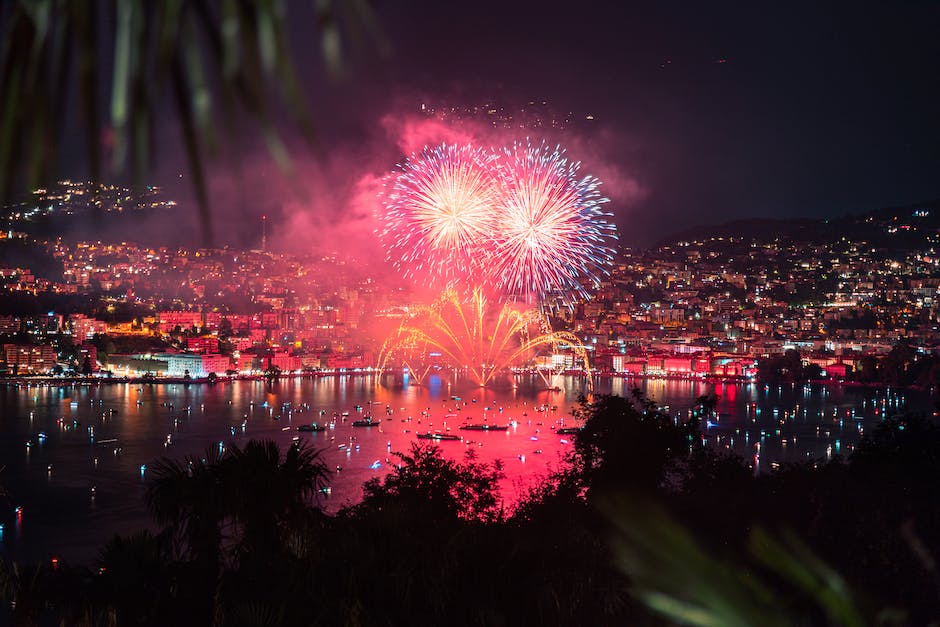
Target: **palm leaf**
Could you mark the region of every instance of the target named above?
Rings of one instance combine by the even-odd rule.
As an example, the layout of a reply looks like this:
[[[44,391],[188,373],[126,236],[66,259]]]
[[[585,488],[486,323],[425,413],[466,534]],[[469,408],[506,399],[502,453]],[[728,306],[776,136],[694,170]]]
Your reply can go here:
[[[211,213],[207,185],[207,158],[218,150],[217,120],[223,120],[233,129],[238,109],[247,112],[273,160],[289,178],[294,176],[293,160],[282,135],[284,127],[294,127],[309,146],[316,146],[317,134],[309,102],[299,79],[288,39],[289,5],[281,0],[165,0],[157,3],[144,0],[13,0],[0,7],[0,202],[7,201],[16,187],[34,186],[56,173],[59,147],[71,130],[65,125],[69,86],[77,90],[87,167],[94,182],[103,176],[103,128],[113,140],[108,172],[121,175],[130,165],[137,183],[149,172],[157,141],[157,114],[169,100],[181,135],[205,243],[212,243]],[[375,17],[365,0],[347,3],[319,0],[315,5],[323,61],[338,76],[344,59],[342,31],[371,33],[378,49],[385,49]],[[111,58],[111,71],[102,71],[101,59]],[[114,21],[114,29],[100,29],[100,25]]]
[[[633,593],[651,609],[677,623],[701,627],[804,624],[808,618],[803,613],[814,607],[822,610],[832,624],[854,627],[866,624],[855,599],[844,580],[792,534],[785,534],[783,543],[758,527],[748,537],[748,550],[766,571],[742,562],[721,560],[703,549],[693,535],[658,507],[645,501],[621,496],[602,502],[601,508],[613,526],[612,543],[617,564],[633,583]],[[795,594],[782,594],[765,574],[770,574],[785,585],[785,593],[793,589]],[[801,608],[792,605],[792,598],[799,597],[809,603]]]

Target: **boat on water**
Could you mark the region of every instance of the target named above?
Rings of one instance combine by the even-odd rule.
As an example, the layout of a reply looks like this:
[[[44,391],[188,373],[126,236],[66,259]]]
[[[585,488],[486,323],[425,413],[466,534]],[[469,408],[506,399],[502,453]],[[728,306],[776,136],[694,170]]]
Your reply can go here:
[[[555,431],[556,434],[563,435],[572,435],[580,433],[582,429],[581,427],[566,427],[564,428],[560,428]]]
[[[326,427],[316,423],[311,424],[306,424],[298,426],[297,430],[301,432],[318,432],[325,431]]]
[[[367,427],[380,426],[382,421],[373,421],[372,417],[365,418],[367,419],[356,420],[352,422],[352,427]]]
[[[458,427],[462,430],[479,431],[505,431],[509,429],[508,425],[473,424],[468,424]]]
[[[433,433],[429,432],[427,433],[420,433],[416,434],[417,438],[420,439],[440,441],[457,441],[461,440],[460,436],[455,435],[451,434],[439,433]]]

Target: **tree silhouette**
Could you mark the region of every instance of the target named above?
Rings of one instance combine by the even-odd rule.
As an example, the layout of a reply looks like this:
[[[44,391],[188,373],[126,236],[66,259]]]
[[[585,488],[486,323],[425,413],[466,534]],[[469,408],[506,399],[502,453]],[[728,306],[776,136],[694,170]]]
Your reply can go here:
[[[218,595],[224,592],[229,600],[245,593],[238,579],[226,574],[246,567],[251,573],[269,567],[286,553],[289,540],[324,485],[328,474],[318,452],[301,443],[291,444],[283,458],[276,443],[269,441],[250,441],[243,449],[233,445],[222,453],[219,448],[209,449],[201,459],[186,458],[182,463],[165,457],[153,465],[154,478],[148,487],[147,500],[156,522],[165,526],[168,537],[173,540],[176,554],[191,561],[187,570],[187,602],[196,617],[208,618],[219,612],[225,600]]]
[[[275,380],[279,378],[282,372],[280,367],[272,363],[264,371],[264,375],[266,379],[270,382]]]
[[[676,467],[680,461],[688,458],[697,430],[694,424],[677,426],[670,417],[659,411],[653,403],[642,397],[638,398],[640,410],[630,400],[615,396],[601,396],[592,403],[584,403],[577,412],[586,422],[574,441],[575,462],[580,473],[591,490],[605,491],[616,488],[627,488],[644,492],[655,491],[667,481],[670,469]]]
[[[147,488],[146,501],[155,521],[166,528],[173,543],[174,555],[191,559],[214,581],[218,574],[222,556],[222,545],[225,524],[230,511],[223,488],[222,469],[222,455],[218,448],[208,448],[202,458],[187,457],[180,461],[169,458],[162,458],[153,464],[150,471],[153,477]]]
[[[307,508],[319,502],[321,491],[328,483],[329,473],[317,450],[302,441],[290,445],[282,459],[279,447],[275,442],[251,440],[242,448],[232,444],[223,459],[223,491],[231,501],[228,505],[240,540],[238,552],[270,555],[276,552],[291,524],[302,517]]]
[[[180,611],[175,612],[172,592],[174,573],[166,536],[155,536],[146,530],[127,536],[115,535],[101,550],[99,557],[99,576],[96,582],[102,596],[107,602],[113,615],[113,622],[118,625],[132,625],[181,624]]]
[[[0,595],[11,604],[13,611],[13,619],[17,625],[26,626],[40,625],[41,612],[52,604],[52,576],[51,569],[46,562],[24,565],[14,562],[2,561],[0,565]]]
[[[251,440],[242,448],[232,445],[220,453],[220,448],[209,448],[201,459],[187,458],[181,462],[166,457],[153,464],[153,479],[147,489],[147,500],[156,521],[166,527],[181,549],[194,560],[218,565],[229,549],[228,558],[237,553],[267,551],[275,546],[287,521],[297,516],[306,508],[317,503],[317,498],[328,479],[328,472],[317,451],[302,442],[292,444],[282,458],[279,446],[275,442]]]
[[[849,459],[790,465],[756,477],[746,461],[699,441],[693,424],[677,424],[645,398],[600,397],[580,408],[585,422],[569,464],[536,489],[510,515],[504,515],[497,488],[502,469],[469,456],[460,461],[445,458],[440,447],[414,445],[385,476],[367,482],[362,502],[331,516],[320,511],[318,497],[328,475],[316,451],[296,444],[283,454],[273,442],[255,441],[179,462],[164,459],[152,465],[148,501],[162,532],[113,539],[101,552],[99,573],[47,563],[34,567],[3,563],[0,586],[19,623],[230,625],[382,624],[386,625],[579,624],[804,625],[931,624],[940,611],[940,576],[934,559],[940,549],[940,494],[936,489],[940,449],[940,427],[931,418],[911,415],[891,417],[866,437]]]
[[[472,520],[497,520],[500,515],[498,504],[498,482],[502,475],[501,466],[498,462],[492,465],[477,462],[474,449],[467,449],[463,463],[443,458],[439,446],[414,443],[409,453],[397,453],[400,462],[395,470],[381,480],[373,478],[363,486],[363,501],[355,508],[359,511],[399,509],[438,522],[460,518]]]

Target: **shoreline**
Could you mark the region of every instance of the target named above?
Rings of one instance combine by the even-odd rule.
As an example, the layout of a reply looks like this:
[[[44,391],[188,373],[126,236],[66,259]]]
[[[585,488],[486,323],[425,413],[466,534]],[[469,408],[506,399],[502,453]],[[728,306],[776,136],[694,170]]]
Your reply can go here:
[[[151,384],[214,385],[236,381],[263,381],[269,378],[262,374],[219,375],[214,381],[206,377],[76,377],[60,377],[49,375],[23,376],[0,376],[0,385],[11,387],[35,385],[61,387],[130,384]],[[772,384],[745,376],[721,375],[691,376],[680,374],[657,374],[602,372],[592,372],[590,376],[607,379],[629,379],[663,381],[683,381],[715,384],[758,385],[777,387],[784,384]],[[827,388],[840,387],[877,390],[896,389],[933,393],[930,388],[914,384],[907,386],[828,379],[784,383],[791,386],[804,385],[817,385]],[[375,376],[381,373],[375,370],[347,371],[332,370],[326,371],[291,373],[282,373],[270,380],[332,377],[365,376]],[[582,371],[565,371],[562,375],[580,377],[588,376]],[[536,374],[536,371],[514,371],[514,374]],[[394,374],[389,371],[381,374]]]

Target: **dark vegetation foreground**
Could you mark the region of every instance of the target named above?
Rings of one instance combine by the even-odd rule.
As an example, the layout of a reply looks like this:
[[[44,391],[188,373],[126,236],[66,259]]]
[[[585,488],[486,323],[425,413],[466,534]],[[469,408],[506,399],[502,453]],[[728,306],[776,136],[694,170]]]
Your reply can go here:
[[[6,620],[15,624],[114,625],[660,625],[940,625],[940,428],[929,418],[905,415],[889,419],[846,460],[784,468],[755,478],[745,462],[706,445],[697,418],[680,425],[637,394],[631,399],[604,397],[582,407],[586,426],[576,437],[570,465],[511,511],[504,510],[496,488],[502,470],[468,456],[460,463],[444,459],[435,446],[415,446],[386,479],[367,482],[363,502],[326,516],[316,503],[330,475],[315,450],[294,445],[283,454],[275,443],[254,441],[205,458],[158,463],[147,502],[162,531],[115,538],[104,547],[95,566],[5,563],[0,570]],[[715,398],[701,397],[697,415],[709,415]]]

